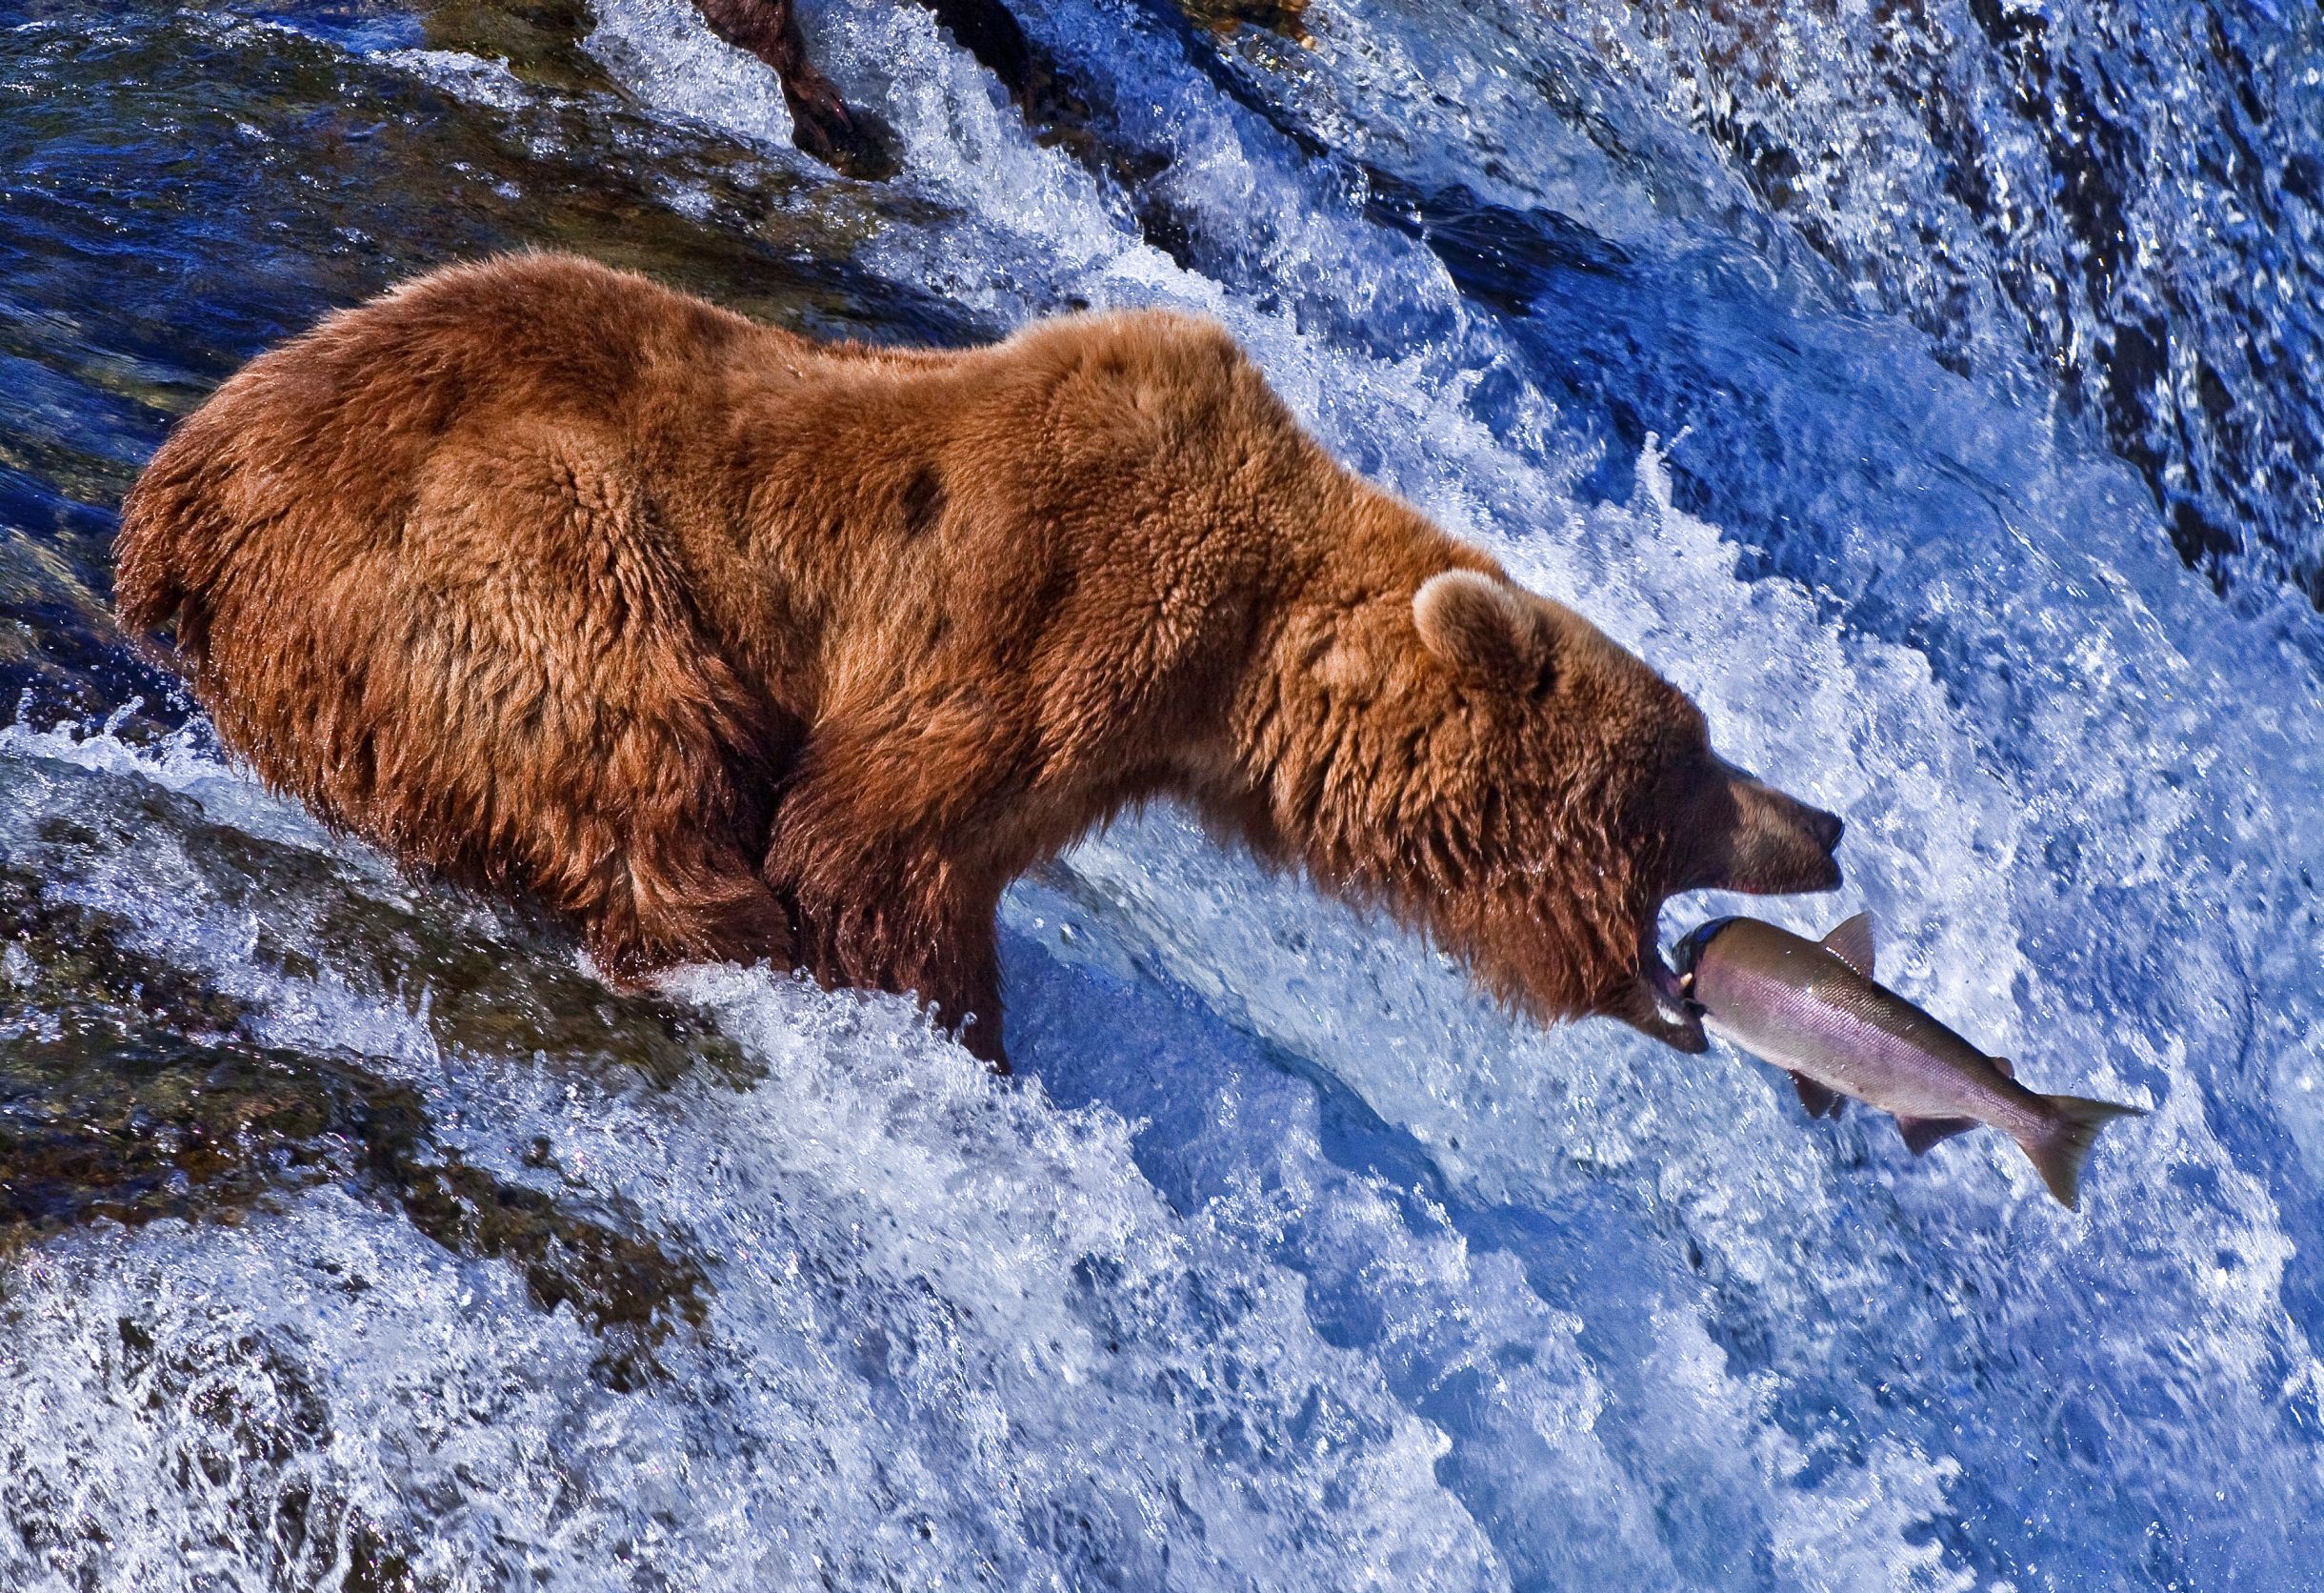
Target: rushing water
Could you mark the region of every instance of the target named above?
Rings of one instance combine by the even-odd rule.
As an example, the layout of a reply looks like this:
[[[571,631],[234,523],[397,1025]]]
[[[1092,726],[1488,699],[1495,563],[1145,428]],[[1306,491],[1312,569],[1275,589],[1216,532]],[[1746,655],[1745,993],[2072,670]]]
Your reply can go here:
[[[2324,1564],[2324,628],[2316,614],[2318,17],[2285,5],[1976,4],[1262,6],[1281,30],[1198,25],[1160,0],[1027,0],[1016,9],[1087,113],[1046,142],[916,7],[831,4],[807,14],[835,78],[899,130],[903,175],[864,187],[798,158],[770,79],[670,0],[117,8],[38,0],[0,15],[0,672],[24,699],[0,756],[0,1587],[2300,1587]],[[1069,304],[1178,303],[1222,316],[1333,450],[1593,615],[1703,700],[1729,753],[1850,817],[1847,892],[1780,910],[1803,928],[1874,908],[1891,978],[2049,1086],[2152,1106],[2101,1143],[2078,1217],[2051,1204],[2013,1148],[1980,1134],[1913,1159],[1873,1114],[1809,1123],[1777,1076],[1729,1053],[1683,1059],[1600,1023],[1540,1034],[1499,1014],[1430,950],[1212,848],[1167,811],[1118,828],[1012,894],[1004,917],[1015,1081],[998,1086],[906,1007],[733,969],[688,972],[654,1000],[610,996],[543,925],[388,868],[228,767],[168,677],[105,617],[113,506],[170,420],[265,344],[415,269],[525,244],[580,249],[811,331],[959,342]]]
[[[1333,71],[1309,90],[1342,143],[1407,171],[1513,205],[1578,215],[1610,236],[1633,223],[1635,204],[1607,205],[1606,192],[1650,195],[1653,212],[1745,244],[1759,261],[1812,281],[1837,302],[1907,318],[1937,357],[2135,465],[2160,508],[2160,527],[2224,589],[2288,579],[2324,602],[2324,30],[2319,8],[2267,0],[1763,0],[1691,5],[1653,0],[1538,0],[1537,5],[1455,10],[1390,4],[1315,30]],[[1560,106],[1565,159],[1541,160],[1542,101]]]

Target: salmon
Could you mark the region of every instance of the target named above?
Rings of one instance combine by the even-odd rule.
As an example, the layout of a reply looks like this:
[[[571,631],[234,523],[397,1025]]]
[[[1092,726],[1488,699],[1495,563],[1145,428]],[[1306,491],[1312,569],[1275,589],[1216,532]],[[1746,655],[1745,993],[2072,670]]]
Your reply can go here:
[[[2144,1114],[2141,1108],[2076,1096],[2037,1094],[2017,1082],[2010,1060],[1991,1057],[1923,1010],[1876,981],[1873,920],[1864,913],[1839,925],[1818,943],[1755,918],[1733,917],[1711,920],[1687,934],[1673,956],[1682,996],[1697,1008],[1709,1031],[1788,1072],[1812,1117],[1837,1116],[1846,1096],[1893,1114],[1907,1144],[1916,1156],[1947,1138],[1984,1124],[2011,1136],[2034,1163],[2051,1193],[2069,1209],[2077,1207],[2080,1175],[2101,1127],[2114,1119]]]

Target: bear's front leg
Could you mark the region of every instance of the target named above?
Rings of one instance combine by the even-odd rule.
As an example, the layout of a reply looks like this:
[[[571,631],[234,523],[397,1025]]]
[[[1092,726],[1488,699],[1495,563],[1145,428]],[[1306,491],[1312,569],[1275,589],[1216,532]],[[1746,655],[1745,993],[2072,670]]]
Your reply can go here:
[[[762,872],[771,890],[791,908],[800,963],[825,986],[872,989],[916,996],[969,1051],[1002,1075],[1010,1072],[1003,1046],[995,920],[1001,887],[968,866],[941,833],[920,833],[873,817],[877,803],[864,799],[865,786],[826,763],[806,773],[782,798]]]
[[[894,131],[873,111],[847,105],[834,85],[813,65],[794,16],[794,0],[694,0],[710,30],[729,44],[752,52],[773,69],[793,123],[793,142],[800,150],[847,175],[864,180],[879,180],[893,175],[899,167]]]

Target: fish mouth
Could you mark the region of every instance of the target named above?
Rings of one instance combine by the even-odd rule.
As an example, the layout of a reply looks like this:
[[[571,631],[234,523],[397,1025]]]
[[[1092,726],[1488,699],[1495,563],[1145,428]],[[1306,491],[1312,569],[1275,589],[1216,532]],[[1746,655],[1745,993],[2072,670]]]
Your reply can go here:
[[[1692,999],[1693,972],[1681,976],[1664,958],[1657,939],[1657,915],[1650,915],[1641,929],[1636,971],[1622,1018],[1641,1033],[1685,1054],[1701,1054],[1710,1047],[1700,1006]]]

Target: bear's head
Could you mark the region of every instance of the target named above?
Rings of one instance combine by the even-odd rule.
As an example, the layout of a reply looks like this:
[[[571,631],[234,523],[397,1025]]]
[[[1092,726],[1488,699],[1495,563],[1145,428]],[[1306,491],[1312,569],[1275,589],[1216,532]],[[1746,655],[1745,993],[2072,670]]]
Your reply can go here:
[[[1370,604],[1371,621],[1341,632],[1319,663],[1336,766],[1352,756],[1367,777],[1339,777],[1343,791],[1364,790],[1361,815],[1341,810],[1317,860],[1325,873],[1424,927],[1506,999],[1549,1020],[1590,1015],[1618,1018],[1679,1050],[1701,1051],[1707,1042],[1657,945],[1658,909],[1672,894],[1706,888],[1777,895],[1836,888],[1841,819],[1784,794],[1719,757],[1696,705],[1575,612],[1519,588],[1490,569],[1454,567],[1430,576],[1407,598]],[[1367,858],[1357,831],[1383,844]]]

